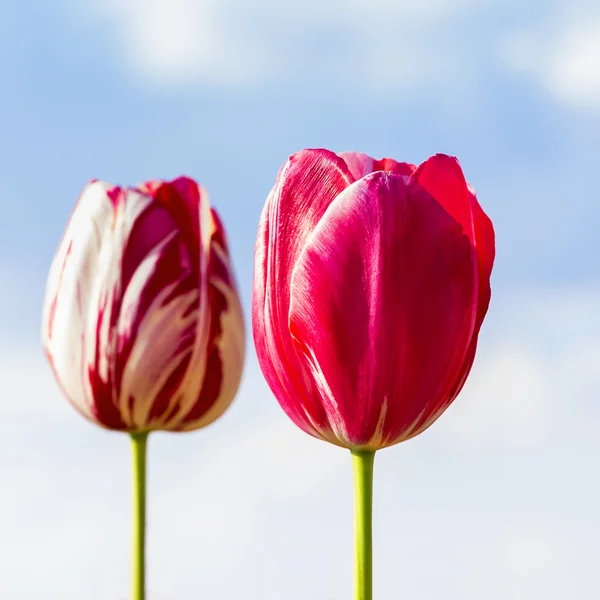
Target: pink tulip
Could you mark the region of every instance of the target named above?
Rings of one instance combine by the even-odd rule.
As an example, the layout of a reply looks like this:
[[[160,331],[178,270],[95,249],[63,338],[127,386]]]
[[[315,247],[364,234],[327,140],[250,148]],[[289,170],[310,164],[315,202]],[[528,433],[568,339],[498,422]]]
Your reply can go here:
[[[494,230],[455,158],[438,153],[418,167],[384,158],[380,162],[360,153],[336,153],[321,149],[302,151],[292,156],[281,169],[263,210],[256,245],[253,303],[253,332],[260,365],[274,395],[293,422],[307,433],[345,448],[372,451],[402,442],[423,432],[447,409],[462,388],[473,363],[479,331],[490,301],[490,276],[494,259]]]
[[[58,382],[71,403],[88,419],[106,428],[131,432],[195,430],[217,419],[231,403],[240,382],[244,356],[244,324],[223,227],[215,210],[211,208],[206,191],[192,180],[183,177],[171,182],[153,181],[137,188],[122,188],[94,180],[84,189],[71,217],[49,272],[43,319],[43,343]]]

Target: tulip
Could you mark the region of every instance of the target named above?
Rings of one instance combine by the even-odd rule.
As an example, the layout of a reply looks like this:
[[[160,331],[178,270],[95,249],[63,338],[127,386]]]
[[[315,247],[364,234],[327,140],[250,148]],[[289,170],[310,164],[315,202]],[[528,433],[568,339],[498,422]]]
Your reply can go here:
[[[409,439],[424,431],[447,409],[462,388],[473,363],[479,331],[490,301],[490,276],[494,258],[494,230],[455,158],[438,154],[417,167],[390,159],[376,160],[360,153],[336,153],[321,149],[301,151],[290,158],[279,173],[262,213],[256,245],[252,313],[254,339],[260,365],[270,388],[285,412],[297,426],[312,436],[352,450],[355,478],[357,600],[371,600],[371,489],[374,451]]]
[[[205,189],[184,176],[171,182],[153,181],[136,188],[122,188],[94,180],[82,191],[50,269],[43,313],[43,344],[57,381],[71,404],[87,419],[107,429],[128,432],[132,437],[134,450],[136,514],[134,600],[144,598],[144,529],[146,440],[149,432],[160,430],[177,432],[199,429],[216,420],[232,402],[240,381],[244,356],[244,324],[223,226],[210,203]]]

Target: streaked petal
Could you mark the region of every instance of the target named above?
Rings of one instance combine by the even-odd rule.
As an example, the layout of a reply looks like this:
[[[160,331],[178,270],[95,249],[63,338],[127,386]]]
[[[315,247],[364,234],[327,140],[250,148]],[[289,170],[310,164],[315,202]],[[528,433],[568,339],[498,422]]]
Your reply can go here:
[[[176,230],[153,249],[139,265],[124,294],[117,326],[118,347],[113,349],[116,376],[113,384],[125,421],[130,429],[150,429],[161,428],[178,388],[187,369],[195,346],[198,312],[198,290],[195,277],[183,268],[190,260],[186,257],[187,251]]]
[[[172,329],[163,336],[163,329],[171,325],[168,320],[173,317],[173,306],[168,306],[158,315],[156,308],[167,302],[166,289],[175,289],[188,274],[189,257],[181,261],[181,255],[186,253],[179,240],[177,226],[166,210],[154,203],[150,197],[132,189],[119,191],[120,197],[112,226],[102,240],[102,247],[93,281],[94,292],[87,307],[84,345],[87,373],[93,393],[97,420],[110,427],[102,413],[111,406],[119,412],[122,428],[135,430],[147,428],[147,418],[161,380],[180,341]],[[188,284],[188,293],[195,288]]]
[[[113,328],[120,304],[120,258],[133,222],[147,207],[151,199],[140,194],[125,206],[116,201],[122,189],[97,181],[85,188],[74,210],[52,265],[47,285],[43,337],[44,345],[58,381],[70,401],[87,417],[111,428],[120,428],[124,425],[117,399],[109,382],[113,368],[107,349],[114,343]],[[94,380],[96,376],[105,384],[97,388],[102,399],[98,401]]]
[[[155,429],[179,430],[181,424],[197,404],[206,374],[211,323],[211,310],[208,286],[208,264],[212,231],[212,222],[210,202],[207,191],[189,178],[182,177],[171,182],[164,183],[154,190],[153,198],[156,209],[165,210],[174,223],[181,252],[175,260],[166,262],[158,271],[165,278],[180,276],[172,293],[166,295],[173,307],[171,318],[175,320],[170,332],[165,332],[159,344],[169,345],[174,368],[165,370],[170,377],[162,379],[163,387],[155,389],[158,393],[152,397],[153,405],[149,413],[149,427]],[[162,290],[155,303],[157,318],[167,307],[167,303],[162,297]],[[153,352],[151,345],[147,352]],[[189,265],[189,272],[184,268]],[[189,256],[186,262],[185,253]]]
[[[449,380],[454,380],[470,347],[477,307],[474,252],[469,240],[455,220],[420,186],[401,175],[376,172],[349,186],[331,205],[308,239],[295,265],[291,285],[290,328],[296,345],[317,385],[327,417],[339,442],[350,447],[383,447],[410,437],[423,425],[432,409],[442,402]]]
[[[201,393],[180,426],[184,430],[190,430],[202,427],[212,422],[220,416],[232,402],[240,384],[243,367],[245,348],[244,320],[230,257],[224,228],[216,211],[212,209],[211,213],[213,226],[211,241],[211,251],[208,266],[209,304],[211,308],[211,327],[207,347],[207,365]]]

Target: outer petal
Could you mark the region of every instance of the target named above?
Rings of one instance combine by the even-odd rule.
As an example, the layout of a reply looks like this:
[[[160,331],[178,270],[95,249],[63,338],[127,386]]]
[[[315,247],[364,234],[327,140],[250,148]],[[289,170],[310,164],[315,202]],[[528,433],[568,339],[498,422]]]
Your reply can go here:
[[[90,284],[82,286],[79,279],[86,279],[91,282],[99,253],[99,239],[110,226],[114,212],[114,208],[107,195],[110,185],[104,182],[93,181],[84,189],[78,201],[51,265],[47,282],[42,321],[42,339],[44,348],[59,385],[72,405],[88,418],[94,420],[93,399],[88,380],[84,373],[84,350],[83,343],[85,322],[81,307],[90,292]],[[119,413],[115,411],[110,417],[117,426],[122,424]],[[79,236],[73,241],[73,236],[77,231]]]
[[[491,295],[490,278],[495,256],[495,235],[491,221],[484,212],[478,202],[473,188],[466,182],[458,160],[454,157],[439,154],[430,158],[417,169],[414,176],[462,226],[476,249],[478,265],[478,307],[473,338],[461,372],[457,373],[455,381],[450,384],[447,394],[453,400],[463,387],[472,366],[476,351],[478,335],[489,305]],[[428,423],[423,426],[422,430],[434,422],[437,417],[434,413]],[[440,413],[445,409],[441,406]]]
[[[384,158],[380,160],[374,159],[366,154],[357,152],[343,152],[338,155],[343,158],[355,179],[358,180],[372,172],[379,171],[393,172],[404,175],[411,175],[415,170],[416,166],[408,163],[400,163],[390,158]]]
[[[172,182],[151,186],[154,201],[157,207],[166,210],[175,224],[180,244],[188,252],[189,258],[187,265],[181,256],[180,264],[184,265],[183,276],[177,280],[177,287],[167,292],[169,302],[180,302],[181,313],[170,315],[174,320],[172,327],[165,322],[173,331],[173,367],[155,395],[148,416],[148,428],[170,430],[179,429],[189,413],[195,409],[201,393],[207,369],[208,351],[211,329],[211,309],[208,288],[208,266],[212,228],[212,219],[209,199],[206,190],[188,178],[182,177]],[[178,272],[177,263],[170,263],[160,269],[160,274],[167,278]],[[164,307],[164,302],[156,305],[158,312]],[[148,347],[147,351],[152,353],[152,348]],[[176,344],[178,335],[180,345]],[[169,338],[169,332],[164,335]]]
[[[460,370],[471,343],[477,306],[476,298],[475,255],[469,240],[455,220],[422,188],[400,175],[376,172],[353,184],[333,202],[305,244],[292,275],[290,327],[296,343],[318,385],[328,417],[340,445],[363,448],[379,448],[394,444],[414,435],[440,406],[448,406],[447,389]]]
[[[473,187],[468,186],[470,194],[473,212],[473,219],[475,238],[475,242],[478,258],[479,280],[479,299],[478,322],[480,327],[489,306],[491,296],[490,279],[495,257],[495,234],[492,223],[488,216],[486,215],[478,202]]]
[[[327,437],[330,426],[320,401],[319,394],[299,359],[287,326],[290,300],[290,281],[292,269],[306,241],[330,204],[354,179],[343,160],[332,152],[325,150],[305,150],[292,156],[279,172],[275,185],[268,198],[261,217],[256,245],[252,316],[254,340],[260,365],[271,389],[288,416],[301,428],[312,435]]]
[[[473,190],[466,181],[457,158],[441,154],[437,154],[419,166],[415,173],[414,177],[461,225],[476,249],[478,257],[478,272],[479,306],[477,322],[477,331],[481,325],[490,301],[490,277],[495,255],[494,231],[491,222],[480,206]]]
[[[209,302],[211,309],[211,327],[207,347],[207,364],[202,390],[192,410],[188,413],[180,426],[181,430],[190,430],[202,427],[216,420],[230,405],[238,389],[242,376],[245,348],[244,319],[230,257],[224,228],[216,210],[210,209],[213,227],[208,268]]]
[[[74,210],[50,270],[45,301],[42,334],[45,348],[58,381],[70,401],[87,417],[105,426],[116,429],[127,427],[119,404],[113,396],[111,383],[114,371],[109,352],[115,342],[113,328],[120,304],[120,262],[127,239],[126,232],[131,230],[132,224],[150,205],[149,197],[138,194],[124,207],[117,200],[122,191],[103,182],[94,182],[85,188]],[[105,385],[99,391],[96,378]]]

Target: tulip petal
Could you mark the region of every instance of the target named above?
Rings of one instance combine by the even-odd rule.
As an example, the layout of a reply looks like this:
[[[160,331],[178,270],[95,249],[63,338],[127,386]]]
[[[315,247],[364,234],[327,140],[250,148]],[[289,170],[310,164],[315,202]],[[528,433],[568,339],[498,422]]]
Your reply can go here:
[[[476,257],[470,241],[456,222],[420,185],[402,175],[376,172],[351,185],[333,202],[305,243],[292,274],[289,324],[294,341],[319,389],[328,418],[339,444],[349,447],[374,449],[397,443],[418,433],[439,405],[448,406],[447,389],[449,380],[455,380],[470,347],[477,307],[476,290]]]
[[[310,434],[326,437],[330,428],[313,383],[304,371],[287,327],[290,298],[290,279],[292,269],[305,242],[331,203],[354,179],[344,161],[334,153],[326,150],[305,150],[292,156],[279,172],[275,185],[268,198],[261,216],[255,252],[255,265],[253,299],[253,332],[258,358],[270,388],[289,417],[300,427]]]
[[[154,397],[154,406],[151,412],[155,419],[151,424],[152,428],[172,430],[179,428],[181,423],[197,404],[205,377],[207,365],[207,348],[210,335],[210,309],[207,286],[207,266],[212,224],[210,203],[206,190],[189,178],[181,177],[171,182],[163,183],[154,189],[153,198],[157,207],[165,209],[174,222],[181,247],[187,251],[193,275],[194,302],[179,305],[183,310],[177,324],[173,328],[173,360],[177,359],[180,346],[176,345],[177,340],[184,345],[189,342],[189,353],[185,355],[184,361],[166,382],[160,394]],[[168,298],[173,302],[184,302],[186,273],[178,280],[180,287]],[[177,269],[177,264],[186,265],[186,260],[180,257],[178,262],[174,262],[171,268],[161,268],[160,272],[167,277],[182,272]],[[193,331],[186,334],[186,323],[193,327]],[[158,304],[157,309],[165,305]]]
[[[107,427],[118,429],[125,426],[120,407],[113,395],[109,379],[113,369],[105,348],[112,343],[115,317],[118,313],[115,309],[120,302],[119,292],[121,271],[119,260],[133,224],[149,205],[151,199],[138,193],[126,206],[118,202],[121,189],[96,180],[85,188],[74,210],[50,270],[44,310],[43,339],[47,354],[58,381],[70,402],[87,417]],[[99,402],[96,397],[96,390],[104,398]],[[95,386],[96,375],[103,385]]]
[[[458,160],[454,157],[441,154],[437,154],[420,165],[414,174],[414,178],[447,210],[449,214],[461,224],[465,232],[477,250],[478,259],[479,305],[477,320],[477,331],[481,325],[490,301],[490,277],[493,265],[495,253],[494,231],[490,220],[480,207],[473,189],[466,181]]]
[[[491,294],[490,279],[495,257],[495,235],[492,223],[480,206],[473,189],[466,181],[458,160],[454,157],[438,154],[425,161],[415,172],[414,177],[455,219],[460,222],[476,249],[478,265],[478,307],[473,337],[463,372],[458,374],[454,382],[450,383],[447,395],[453,399],[461,390],[469,373],[475,357],[478,335],[489,305]],[[423,429],[433,423],[437,417],[432,415],[431,420]],[[440,407],[440,415],[445,407]]]
[[[473,210],[473,217],[475,237],[478,259],[479,281],[479,305],[477,321],[480,328],[488,308],[491,296],[490,279],[495,257],[495,233],[491,220],[484,212],[477,200],[474,190],[469,186]]]
[[[415,165],[407,163],[401,163],[390,158],[386,158],[379,160],[374,159],[366,154],[358,152],[350,152],[346,151],[339,154],[344,160],[353,176],[357,180],[375,171],[381,171],[392,172],[404,175],[411,175],[416,169]]]
[[[212,422],[220,416],[231,403],[238,389],[241,379],[245,348],[244,324],[243,315],[229,253],[224,227],[216,211],[211,209],[213,228],[208,266],[209,302],[211,309],[211,327],[207,351],[207,364],[202,389],[196,403],[180,425],[178,429],[187,430],[200,428]]]

